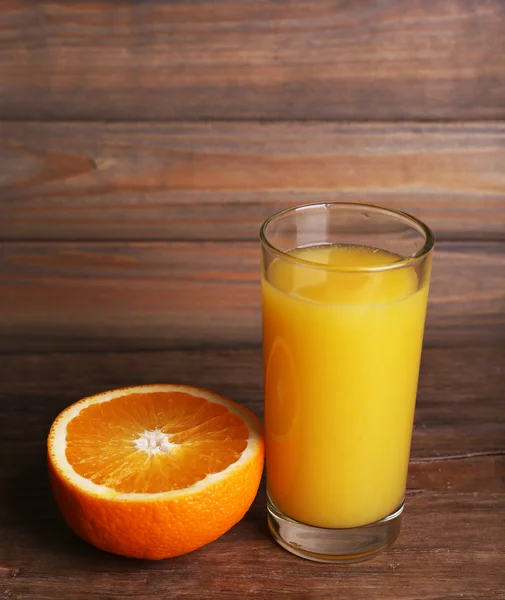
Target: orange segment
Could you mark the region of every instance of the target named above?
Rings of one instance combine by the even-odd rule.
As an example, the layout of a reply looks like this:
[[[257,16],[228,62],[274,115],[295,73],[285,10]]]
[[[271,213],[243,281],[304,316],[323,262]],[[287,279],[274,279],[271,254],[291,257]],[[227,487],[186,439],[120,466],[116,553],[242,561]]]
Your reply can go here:
[[[66,521],[77,534],[100,548],[120,554],[149,558],[163,558],[187,552],[217,538],[239,520],[249,507],[257,491],[263,466],[263,442],[260,424],[251,412],[240,405],[206,391],[188,387],[164,385],[118,390],[82,400],[63,411],[54,422],[48,438],[49,469],[55,496]]]

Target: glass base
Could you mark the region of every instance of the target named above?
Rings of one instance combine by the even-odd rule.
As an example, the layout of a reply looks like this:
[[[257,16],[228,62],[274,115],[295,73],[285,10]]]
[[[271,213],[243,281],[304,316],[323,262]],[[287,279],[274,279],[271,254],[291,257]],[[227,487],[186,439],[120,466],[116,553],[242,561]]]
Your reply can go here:
[[[371,559],[395,541],[400,532],[402,514],[404,506],[403,502],[395,512],[381,520],[371,524],[355,528],[339,529],[322,528],[304,524],[288,517],[278,510],[268,497],[267,501],[268,517],[268,524],[271,534],[280,546],[298,556],[313,561],[338,564],[352,563]]]

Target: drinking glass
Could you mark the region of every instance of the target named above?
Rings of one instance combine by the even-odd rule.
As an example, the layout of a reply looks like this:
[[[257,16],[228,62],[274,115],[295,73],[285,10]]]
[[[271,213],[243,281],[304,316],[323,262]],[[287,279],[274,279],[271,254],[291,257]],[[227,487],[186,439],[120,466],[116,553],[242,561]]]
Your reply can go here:
[[[364,204],[334,202],[293,207],[271,216],[261,227],[262,265],[263,334],[268,521],[271,533],[280,545],[299,556],[323,562],[352,562],[370,558],[395,540],[399,533],[403,509],[434,241],[432,231],[418,219],[398,211]]]

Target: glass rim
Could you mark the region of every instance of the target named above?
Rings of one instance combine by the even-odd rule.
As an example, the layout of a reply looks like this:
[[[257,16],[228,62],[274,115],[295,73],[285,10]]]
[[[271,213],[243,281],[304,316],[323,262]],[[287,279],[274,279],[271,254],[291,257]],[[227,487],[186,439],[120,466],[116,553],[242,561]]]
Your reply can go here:
[[[423,221],[408,213],[395,209],[371,204],[355,202],[344,202],[332,201],[326,202],[309,203],[286,208],[271,215],[264,221],[260,229],[260,242],[268,249],[279,257],[299,265],[326,270],[348,272],[377,272],[402,268],[411,265],[426,256],[434,249],[435,239],[433,232]],[[425,237],[425,243],[420,249],[411,255],[400,259],[392,263],[382,265],[346,266],[331,265],[310,261],[296,257],[274,246],[267,237],[266,232],[268,225],[276,219],[290,213],[294,213],[312,208],[327,208],[331,206],[354,207],[377,210],[381,212],[406,219],[415,225],[421,230]]]

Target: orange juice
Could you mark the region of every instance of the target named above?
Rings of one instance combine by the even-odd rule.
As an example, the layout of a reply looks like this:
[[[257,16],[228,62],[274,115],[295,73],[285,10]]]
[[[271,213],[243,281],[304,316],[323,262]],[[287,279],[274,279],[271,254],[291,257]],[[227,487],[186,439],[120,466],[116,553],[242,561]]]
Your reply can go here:
[[[305,524],[329,528],[350,528],[372,523],[391,514],[402,502],[405,490],[428,290],[428,284],[419,282],[414,266],[393,267],[400,257],[381,250],[360,246],[324,245],[297,249],[290,253],[295,260],[275,257],[262,281],[265,385],[265,421],[267,452],[267,486],[271,501],[283,514]]]

